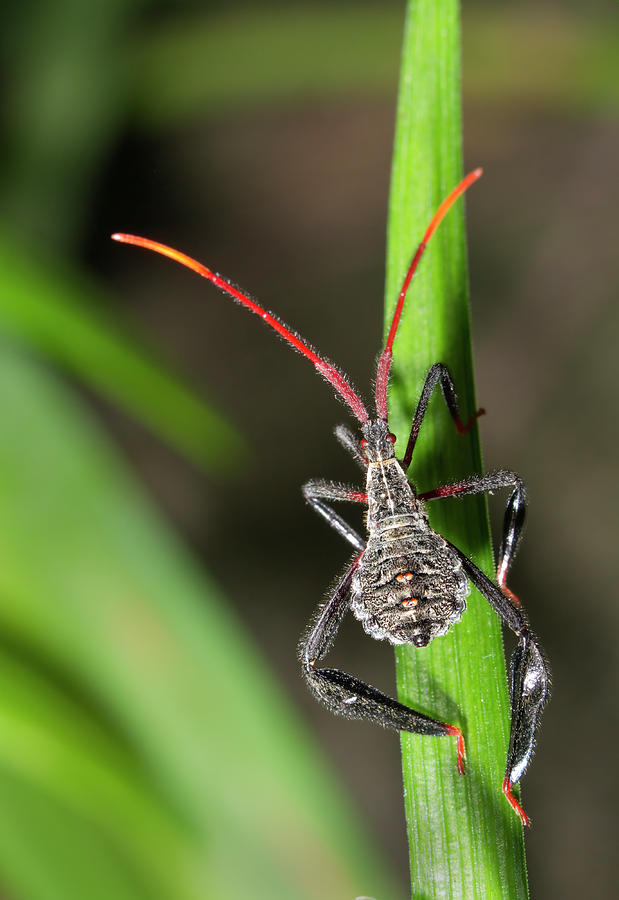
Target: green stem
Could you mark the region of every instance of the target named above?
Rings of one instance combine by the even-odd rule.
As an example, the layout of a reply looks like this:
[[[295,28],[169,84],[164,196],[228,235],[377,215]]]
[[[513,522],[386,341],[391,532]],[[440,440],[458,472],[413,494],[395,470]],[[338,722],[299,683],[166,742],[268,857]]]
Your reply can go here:
[[[467,746],[467,775],[457,773],[455,741],[402,734],[404,789],[411,861],[412,897],[427,900],[434,898],[526,898],[528,894],[522,828],[500,791],[508,743],[509,704],[500,623],[486,602],[473,589],[461,624],[420,652],[405,646],[396,652],[399,696],[403,702],[463,729]],[[386,296],[389,321],[407,264],[434,210],[461,178],[460,42],[458,0],[409,0],[402,66],[391,189]],[[392,425],[403,448],[423,380],[430,365],[440,360],[453,372],[465,420],[475,408],[470,333],[463,203],[459,200],[432,240],[415,279],[395,347],[390,399]],[[440,398],[433,400],[423,426],[413,462],[413,478],[421,491],[482,470],[477,430],[459,438]],[[471,497],[430,503],[431,525],[469,555],[489,575],[494,569],[485,498]]]

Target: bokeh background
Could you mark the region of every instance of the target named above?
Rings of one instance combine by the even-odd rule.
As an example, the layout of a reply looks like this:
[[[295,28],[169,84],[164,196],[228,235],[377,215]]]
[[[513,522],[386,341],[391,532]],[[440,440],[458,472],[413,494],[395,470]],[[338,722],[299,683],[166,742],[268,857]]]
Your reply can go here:
[[[298,487],[311,476],[352,481],[358,473],[331,435],[343,412],[309,366],[203,282],[165,261],[108,241],[116,229],[146,234],[185,249],[252,292],[342,366],[367,393],[380,343],[386,206],[404,4],[393,2],[210,3],[186,0],[32,0],[3,9],[2,72],[8,90],[2,112],[0,371],[0,892],[1,898],[182,898],[406,896],[407,868],[398,740],[377,728],[332,717],[307,694],[295,658],[299,633],[348,557],[348,550],[304,507]],[[519,470],[530,488],[528,533],[512,579],[552,660],[555,689],[523,795],[535,825],[526,836],[532,894],[541,898],[614,897],[617,820],[612,788],[616,764],[618,286],[619,29],[613,3],[467,3],[463,9],[465,166],[484,165],[485,176],[467,199],[475,361],[485,465]],[[333,659],[393,692],[393,659],[388,647],[366,640],[354,622],[344,627]]]

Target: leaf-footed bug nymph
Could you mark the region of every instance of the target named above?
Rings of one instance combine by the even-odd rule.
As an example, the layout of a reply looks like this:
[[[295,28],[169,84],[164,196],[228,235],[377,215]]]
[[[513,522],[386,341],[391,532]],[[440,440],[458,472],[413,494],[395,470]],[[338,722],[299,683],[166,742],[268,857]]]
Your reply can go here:
[[[466,422],[462,421],[453,379],[446,366],[437,362],[428,371],[413,419],[409,440],[401,460],[395,456],[395,438],[388,425],[387,392],[393,345],[409,286],[429,239],[453,204],[482,173],[478,168],[463,179],[440,206],[431,221],[407,271],[383,352],[378,361],[375,397],[376,417],[371,419],[361,398],[343,373],[280,320],[226,280],[183,253],[148,239],[126,234],[113,234],[115,240],[153,250],[190,268],[257,315],[314,364],[315,368],[334,388],[360,423],[361,440],[343,426],[336,428],[336,437],[367,473],[365,491],[326,481],[309,481],[303,488],[304,496],[317,513],[355,548],[356,555],[332,596],[319,610],[301,644],[300,659],[306,678],[315,695],[332,711],[353,717],[366,718],[390,728],[423,735],[456,737],[458,770],[464,772],[465,746],[461,729],[418,713],[351,675],[318,665],[334,640],[345,613],[350,609],[369,635],[380,640],[422,648],[446,632],[462,618],[471,582],[515,635],[518,642],[511,661],[511,732],[502,792],[524,825],[530,822],[511,790],[530,764],[539,717],[549,691],[549,672],[536,638],[530,631],[519,600],[507,586],[507,576],[520,545],[527,497],[523,483],[516,473],[505,470],[470,477],[420,494],[407,477],[419,431],[433,391],[440,384],[445,403],[459,433],[465,433],[483,411],[479,410]],[[501,488],[511,488],[505,512],[495,583],[457,548],[430,527],[425,506],[428,501],[494,491]],[[367,506],[367,540],[363,539],[326,501],[353,501]]]

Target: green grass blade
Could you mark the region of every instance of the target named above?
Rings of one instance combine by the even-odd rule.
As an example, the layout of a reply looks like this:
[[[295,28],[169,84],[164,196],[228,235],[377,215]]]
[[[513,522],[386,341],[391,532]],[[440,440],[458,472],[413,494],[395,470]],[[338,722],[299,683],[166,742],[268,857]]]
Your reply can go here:
[[[35,259],[8,239],[0,240],[0,270],[4,274],[0,295],[0,330],[20,338],[66,368],[84,382],[126,410],[202,469],[220,471],[231,467],[239,459],[242,443],[238,433],[178,378],[168,373],[165,368],[120,329],[104,311],[106,301],[87,279]]]
[[[527,887],[522,828],[500,792],[507,750],[509,709],[503,649],[498,619],[484,600],[473,590],[463,620],[452,632],[421,651],[401,647],[396,655],[400,699],[426,713],[462,727],[467,742],[468,760],[466,777],[457,775],[455,741],[402,734],[404,786],[410,848],[413,898],[449,898],[526,898]],[[458,0],[418,0],[409,4],[403,56],[392,179],[386,298],[389,319],[409,261],[437,205],[461,179],[460,50]],[[414,283],[395,348],[390,402],[393,424],[401,442],[406,440],[424,376],[432,363],[442,361],[452,370],[462,403],[464,419],[475,409],[468,305],[463,203],[459,201],[433,238]],[[482,470],[477,432],[459,438],[441,400],[433,398],[412,463],[414,481],[422,491]],[[431,524],[492,575],[493,561],[485,500],[473,497],[430,504]],[[474,202],[473,192],[483,190],[483,183],[473,188],[468,202]]]
[[[336,782],[326,771],[314,742],[296,718],[252,643],[214,586],[168,530],[83,407],[61,381],[4,342],[0,346],[0,401],[4,424],[0,432],[0,627],[4,641],[54,685],[40,685],[36,676],[0,659],[0,790],[6,815],[14,817],[12,839],[2,842],[9,825],[0,810],[0,873],[11,871],[15,897],[42,900],[118,897],[122,900],[236,900],[241,897],[269,900],[316,900],[323,897],[396,896]],[[43,876],[33,885],[33,861],[18,850],[31,845]],[[65,866],[64,893],[50,887],[60,866]],[[96,893],[83,889],[86,871],[97,872]],[[157,891],[139,890],[139,884],[157,883]],[[123,879],[118,865],[135,875]]]

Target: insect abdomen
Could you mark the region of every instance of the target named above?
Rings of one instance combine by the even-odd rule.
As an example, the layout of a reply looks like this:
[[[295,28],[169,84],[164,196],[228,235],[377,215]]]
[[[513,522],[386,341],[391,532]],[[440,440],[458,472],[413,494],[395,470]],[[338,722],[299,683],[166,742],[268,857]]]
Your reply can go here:
[[[443,634],[460,619],[466,605],[465,601],[469,591],[468,581],[459,561],[444,539],[428,526],[425,517],[408,515],[385,518],[378,527],[372,529],[361,564],[353,580],[351,610],[362,623],[367,633],[377,639],[386,639],[395,644],[411,643],[420,647],[426,645],[434,638]]]

